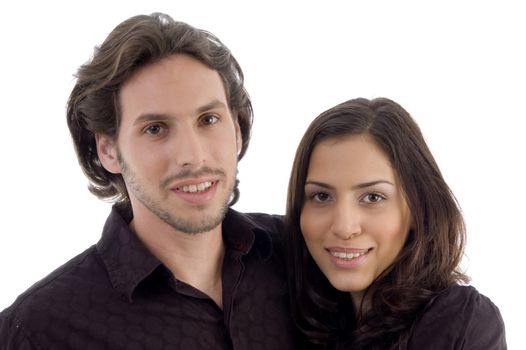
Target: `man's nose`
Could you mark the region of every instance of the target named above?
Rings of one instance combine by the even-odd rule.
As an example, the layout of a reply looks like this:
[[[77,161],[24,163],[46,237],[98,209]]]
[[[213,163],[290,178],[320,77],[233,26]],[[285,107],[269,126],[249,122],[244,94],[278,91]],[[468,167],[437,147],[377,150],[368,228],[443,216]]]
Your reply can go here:
[[[173,150],[175,157],[178,166],[189,168],[199,168],[205,163],[205,148],[204,139],[197,129],[190,125],[186,125],[180,127],[174,135]]]

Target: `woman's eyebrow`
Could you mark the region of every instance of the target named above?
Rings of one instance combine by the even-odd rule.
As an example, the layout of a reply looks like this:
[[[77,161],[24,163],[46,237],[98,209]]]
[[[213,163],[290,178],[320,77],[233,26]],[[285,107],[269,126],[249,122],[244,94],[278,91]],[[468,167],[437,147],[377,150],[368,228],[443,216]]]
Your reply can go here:
[[[305,187],[307,185],[313,185],[329,189],[334,189],[334,187],[328,184],[322,182],[316,181],[307,180],[305,183]]]
[[[353,189],[357,189],[364,188],[372,186],[379,184],[387,184],[392,186],[396,186],[391,182],[387,180],[374,180],[376,181],[372,181],[358,184],[352,187]]]
[[[384,183],[392,186],[396,186],[393,183],[387,180],[375,180],[357,184],[353,186],[352,185],[352,189],[360,189]],[[307,180],[304,185],[314,185],[329,189],[334,189],[334,187],[330,185],[323,182],[317,181]]]

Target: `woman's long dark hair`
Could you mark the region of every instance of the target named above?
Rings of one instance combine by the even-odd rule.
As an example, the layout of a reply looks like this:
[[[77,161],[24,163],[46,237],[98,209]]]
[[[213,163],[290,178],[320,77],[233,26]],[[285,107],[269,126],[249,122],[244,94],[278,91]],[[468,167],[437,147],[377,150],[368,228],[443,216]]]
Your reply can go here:
[[[286,219],[288,239],[291,298],[293,305],[295,322],[309,343],[318,345],[322,348],[333,346],[348,349],[401,349],[406,347],[414,324],[431,298],[452,284],[469,281],[459,269],[464,250],[465,236],[464,222],[457,201],[445,181],[416,123],[400,105],[386,98],[369,100],[360,98],[342,103],[324,112],[311,123],[300,143],[296,153],[289,184]],[[337,291],[322,274],[308,251],[300,229],[300,217],[304,201],[304,188],[311,155],[317,144],[326,139],[360,134],[368,134],[387,156],[399,181],[411,212],[412,226],[404,247],[394,263],[376,279],[369,291],[370,309],[358,317],[350,299],[350,293]]]

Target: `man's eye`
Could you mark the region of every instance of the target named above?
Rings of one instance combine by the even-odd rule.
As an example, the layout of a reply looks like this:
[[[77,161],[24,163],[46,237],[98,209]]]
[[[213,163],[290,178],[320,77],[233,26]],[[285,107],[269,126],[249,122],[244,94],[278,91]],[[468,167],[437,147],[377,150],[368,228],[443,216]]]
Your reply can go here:
[[[218,122],[219,120],[219,118],[214,115],[210,114],[206,115],[205,114],[202,118],[201,116],[201,123],[204,125],[212,125]]]
[[[144,132],[147,134],[154,135],[158,135],[163,132],[163,128],[161,125],[157,124],[152,124],[145,128]]]

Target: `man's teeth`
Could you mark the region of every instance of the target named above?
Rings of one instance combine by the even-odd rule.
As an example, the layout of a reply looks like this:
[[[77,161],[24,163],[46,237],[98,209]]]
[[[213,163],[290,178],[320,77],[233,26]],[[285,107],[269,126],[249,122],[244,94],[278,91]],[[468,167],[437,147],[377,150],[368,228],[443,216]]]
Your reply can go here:
[[[330,252],[332,255],[338,258],[345,259],[353,259],[363,255],[367,253],[368,251],[367,249],[366,251],[353,253],[337,252]]]
[[[192,185],[186,185],[182,187],[182,191],[184,192],[191,193],[201,192],[205,190],[206,190],[212,186],[212,182],[209,181],[201,183]]]

